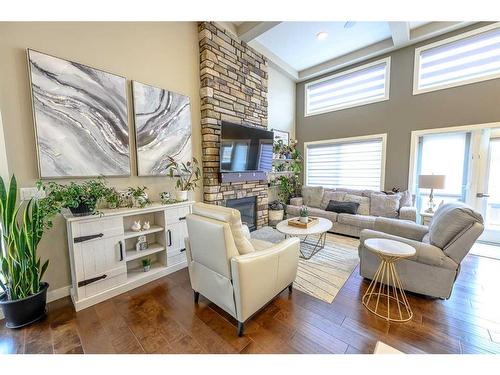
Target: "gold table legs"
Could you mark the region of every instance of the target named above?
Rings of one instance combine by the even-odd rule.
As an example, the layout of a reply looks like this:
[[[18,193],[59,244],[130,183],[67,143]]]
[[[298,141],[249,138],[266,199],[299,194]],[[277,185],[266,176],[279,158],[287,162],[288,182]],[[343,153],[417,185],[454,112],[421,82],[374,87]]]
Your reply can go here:
[[[376,315],[388,321],[399,322],[405,322],[412,319],[413,313],[396,270],[395,266],[395,262],[402,258],[398,257],[383,255],[378,253],[381,263],[372,280],[368,288],[362,298],[363,305],[370,311]],[[396,304],[391,312],[391,300]],[[385,307],[388,310],[384,311]]]

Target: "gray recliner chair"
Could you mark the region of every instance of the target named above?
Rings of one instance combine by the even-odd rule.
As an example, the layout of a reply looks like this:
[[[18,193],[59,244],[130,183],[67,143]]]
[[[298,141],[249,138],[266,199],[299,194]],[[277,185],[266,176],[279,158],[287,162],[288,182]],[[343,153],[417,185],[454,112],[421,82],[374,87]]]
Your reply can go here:
[[[360,275],[372,280],[381,260],[364,246],[364,241],[369,238],[384,238],[396,240],[413,246],[416,250],[416,254],[411,258],[398,261],[396,266],[405,290],[437,298],[449,298],[460,269],[460,263],[484,230],[483,219],[480,214],[462,203],[456,202],[442,205],[436,212],[429,227],[405,221],[383,218],[377,218],[373,230],[362,230],[360,236],[359,254],[360,260]]]

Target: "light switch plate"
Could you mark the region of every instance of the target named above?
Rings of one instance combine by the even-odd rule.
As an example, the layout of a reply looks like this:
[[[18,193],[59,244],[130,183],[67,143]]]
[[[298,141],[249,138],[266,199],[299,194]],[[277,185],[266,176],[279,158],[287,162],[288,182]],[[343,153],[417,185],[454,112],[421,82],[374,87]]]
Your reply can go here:
[[[40,199],[45,197],[45,192],[35,187],[30,187],[26,188],[21,188],[20,191],[20,197],[21,201],[27,201],[31,199],[32,198]]]

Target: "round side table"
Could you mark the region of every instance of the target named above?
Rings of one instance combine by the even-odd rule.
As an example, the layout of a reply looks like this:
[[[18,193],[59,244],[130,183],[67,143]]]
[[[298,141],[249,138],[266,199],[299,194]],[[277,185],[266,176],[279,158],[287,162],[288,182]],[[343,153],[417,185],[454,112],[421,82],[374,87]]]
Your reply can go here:
[[[377,238],[371,238],[364,241],[364,246],[378,256],[381,261],[380,265],[362,299],[362,303],[369,311],[382,318],[388,321],[399,322],[404,322],[412,320],[413,314],[402,284],[395,267],[395,263],[399,260],[413,256],[416,252],[415,248],[407,244],[393,240]],[[391,311],[391,301],[396,303],[397,311]]]

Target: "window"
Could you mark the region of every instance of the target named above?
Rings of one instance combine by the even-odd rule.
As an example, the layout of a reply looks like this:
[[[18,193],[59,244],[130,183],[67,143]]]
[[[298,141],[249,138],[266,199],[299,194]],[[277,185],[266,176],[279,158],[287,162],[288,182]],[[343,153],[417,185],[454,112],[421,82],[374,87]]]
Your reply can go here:
[[[305,87],[305,116],[309,116],[322,113],[344,109],[390,99],[389,98],[390,57],[374,62],[308,83]]]
[[[434,203],[439,204],[442,200],[446,203],[452,201],[460,201],[465,202],[466,198],[468,175],[471,133],[469,132],[442,133],[423,135],[418,138],[417,161],[416,175],[413,177],[416,184],[416,205],[418,209],[427,207],[429,193],[429,189],[418,189],[418,176],[422,174],[427,175],[433,174],[440,175],[445,175],[445,188],[434,191]]]
[[[414,94],[418,94],[472,83],[500,77],[500,22],[479,29],[418,48],[415,51]]]
[[[305,144],[306,185],[313,186],[322,186],[332,188],[346,188],[379,190],[383,188],[384,182],[385,154],[386,134],[367,136],[325,141],[311,142]]]

